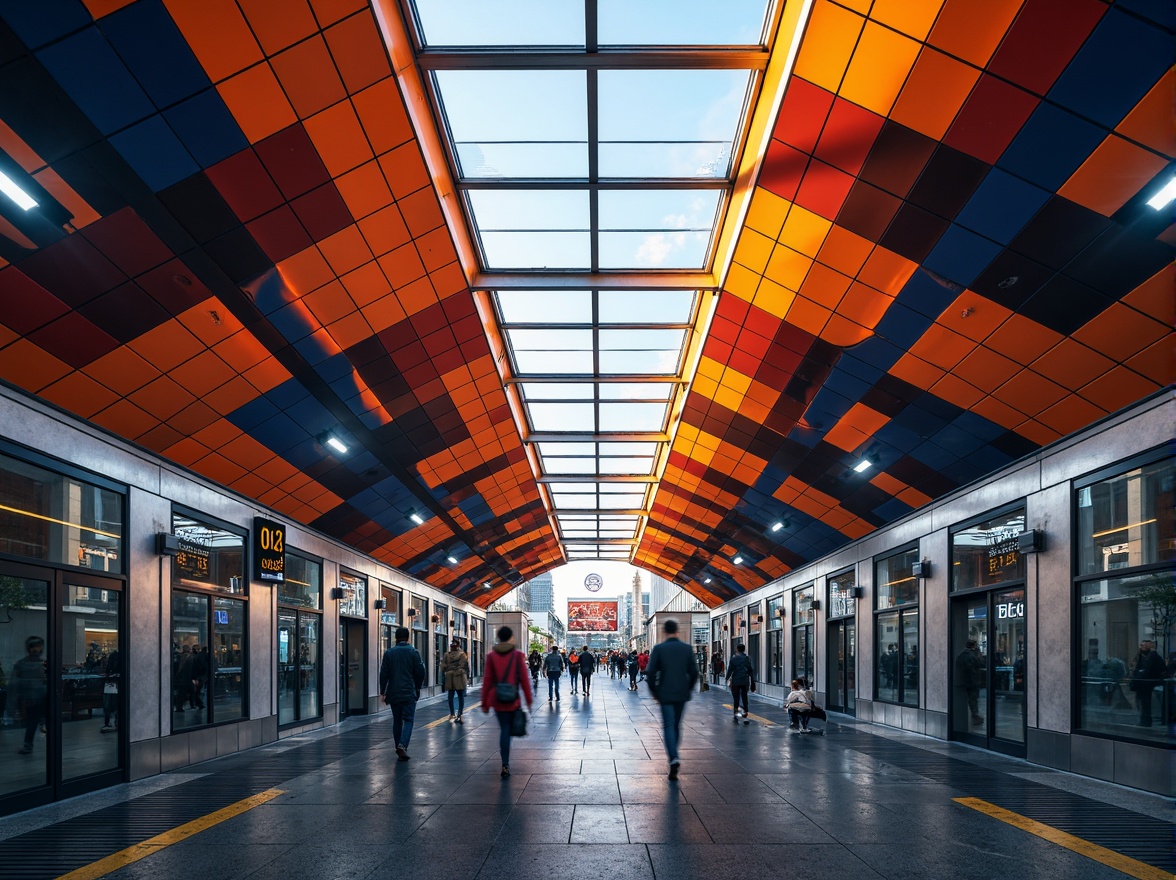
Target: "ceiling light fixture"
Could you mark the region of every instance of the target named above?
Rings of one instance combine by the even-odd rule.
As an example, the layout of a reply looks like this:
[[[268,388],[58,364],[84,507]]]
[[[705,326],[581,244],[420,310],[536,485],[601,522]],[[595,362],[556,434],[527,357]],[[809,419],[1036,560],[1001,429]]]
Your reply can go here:
[[[413,512],[409,514],[409,519],[415,523],[415,524],[420,525],[424,525],[424,520],[417,512]]]
[[[771,532],[777,532],[784,528],[784,522],[775,522],[771,528]]]
[[[18,206],[26,211],[38,206],[38,202],[34,199],[18,185],[15,181],[2,171],[0,171],[0,191],[6,195]]]
[[[733,559],[733,563],[737,565],[741,564],[743,561],[743,557],[741,556],[737,556]]]
[[[868,469],[872,466],[872,462],[868,458],[862,460],[852,468],[856,473],[861,473]]]
[[[339,454],[343,454],[348,451],[348,447],[331,431],[325,431],[318,435],[317,439],[319,443],[330,448]]]
[[[458,564],[458,560],[453,556],[451,555],[446,557],[449,562],[450,563],[454,565]]]
[[[713,580],[709,577],[708,577],[704,579],[703,583],[706,584],[710,584]]]
[[[1176,176],[1173,176],[1154,196],[1147,201],[1147,205],[1158,211],[1163,209],[1176,199]]]

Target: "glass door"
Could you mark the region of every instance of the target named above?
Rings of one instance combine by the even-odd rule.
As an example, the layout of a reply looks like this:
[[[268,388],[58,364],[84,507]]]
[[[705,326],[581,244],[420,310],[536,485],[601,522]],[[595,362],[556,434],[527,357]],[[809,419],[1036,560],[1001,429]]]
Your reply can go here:
[[[953,738],[998,751],[1024,756],[1026,734],[1025,697],[1026,665],[1025,590],[1019,588],[968,596],[953,601],[951,636],[953,648],[951,717]]]
[[[829,670],[828,693],[827,701],[829,708],[852,715],[855,711],[856,673],[856,624],[851,621],[830,621],[828,642],[829,654],[828,666]]]
[[[13,565],[0,567],[0,689],[0,813],[21,810],[123,781],[124,662],[121,643],[122,621],[122,582],[84,575]]]

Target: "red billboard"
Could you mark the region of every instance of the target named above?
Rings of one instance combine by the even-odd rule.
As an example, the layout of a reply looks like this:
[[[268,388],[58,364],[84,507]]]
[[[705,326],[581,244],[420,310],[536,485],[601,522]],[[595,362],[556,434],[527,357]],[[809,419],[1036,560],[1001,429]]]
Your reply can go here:
[[[572,632],[618,632],[618,600],[609,600],[590,599],[586,600],[568,600],[568,618],[567,631]]]

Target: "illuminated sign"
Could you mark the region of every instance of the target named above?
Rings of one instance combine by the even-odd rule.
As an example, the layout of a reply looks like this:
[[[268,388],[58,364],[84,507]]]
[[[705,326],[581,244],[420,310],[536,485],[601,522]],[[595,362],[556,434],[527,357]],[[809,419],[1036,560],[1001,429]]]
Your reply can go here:
[[[591,573],[586,576],[584,582],[585,588],[591,592],[599,592],[603,586],[603,579],[599,574]]]
[[[189,537],[177,537],[178,549],[174,557],[175,567],[183,575],[194,580],[209,580],[209,562],[210,552],[208,546]]]
[[[1025,602],[1010,602],[996,605],[997,619],[1016,619],[1025,617]]]
[[[285,583],[284,569],[285,555],[285,525],[260,517],[255,517],[253,531],[254,580],[281,584]]]
[[[568,617],[567,632],[618,632],[618,600],[568,600]]]

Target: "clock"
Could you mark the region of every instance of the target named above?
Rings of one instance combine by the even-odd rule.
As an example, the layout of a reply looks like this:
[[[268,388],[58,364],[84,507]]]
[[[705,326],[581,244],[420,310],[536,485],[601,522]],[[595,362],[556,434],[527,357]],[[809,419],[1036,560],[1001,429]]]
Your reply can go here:
[[[585,588],[591,592],[597,592],[601,590],[603,586],[603,580],[599,574],[591,573],[586,576],[584,583]]]

